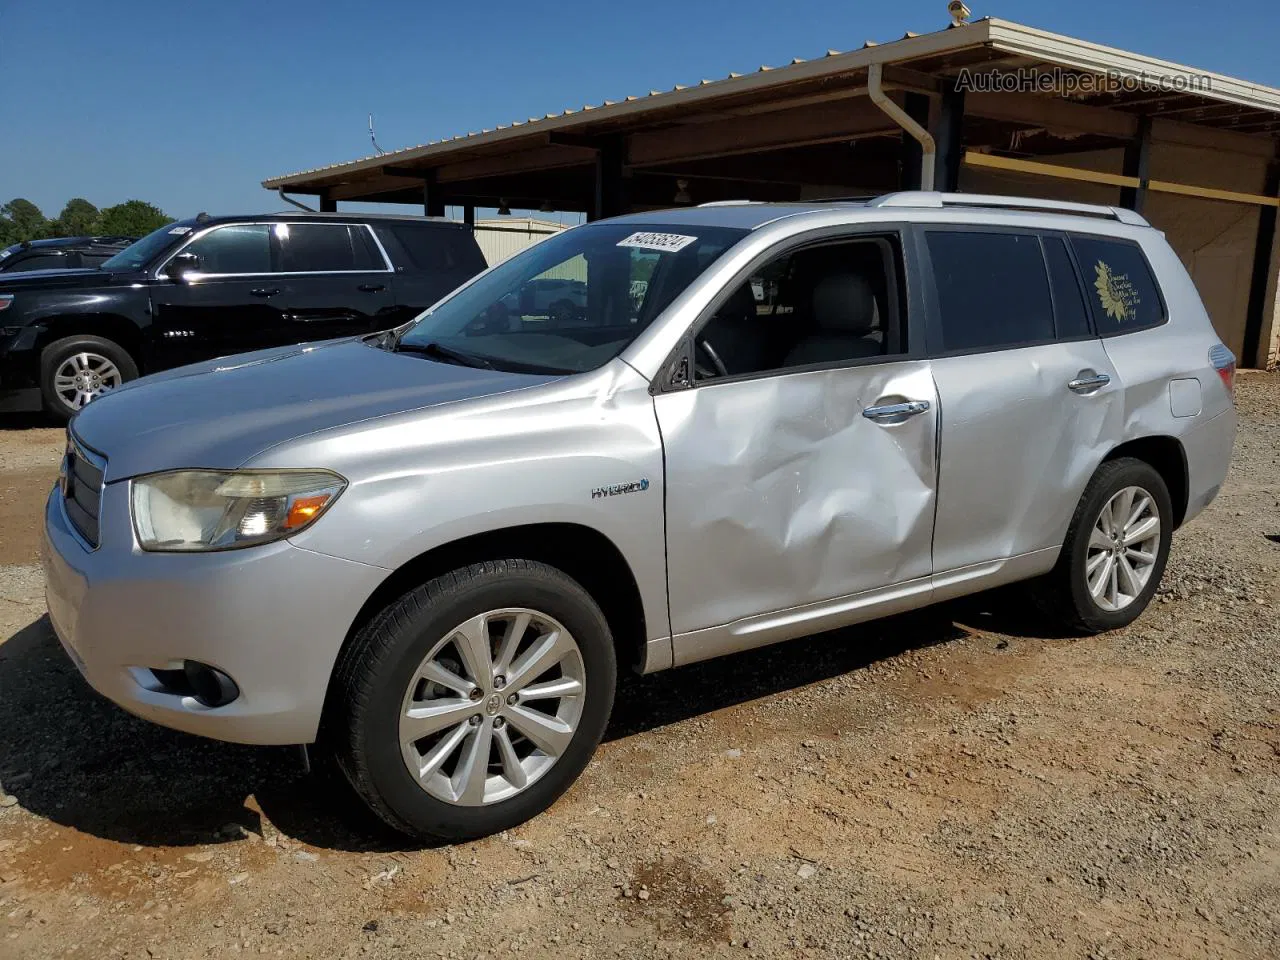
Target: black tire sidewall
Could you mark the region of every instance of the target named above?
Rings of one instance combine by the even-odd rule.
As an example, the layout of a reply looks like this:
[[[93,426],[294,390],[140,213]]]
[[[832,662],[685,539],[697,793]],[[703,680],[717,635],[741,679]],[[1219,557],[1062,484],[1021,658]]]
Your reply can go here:
[[[1105,464],[1086,492],[1073,532],[1068,569],[1071,599],[1082,624],[1093,630],[1112,630],[1131,624],[1145,610],[1159,585],[1169,557],[1173,527],[1173,509],[1167,486],[1159,473],[1147,463],[1133,459],[1122,459]],[[1105,610],[1098,605],[1088,590],[1085,572],[1090,535],[1103,507],[1115,493],[1128,486],[1136,486],[1148,492],[1156,502],[1161,526],[1159,548],[1154,568],[1141,594],[1123,609],[1114,611]]]
[[[549,807],[576,780],[589,761],[604,732],[612,707],[616,677],[616,662],[611,635],[602,613],[582,588],[563,574],[553,578],[539,572],[507,572],[500,575],[479,577],[437,602],[422,604],[406,616],[386,618],[377,629],[395,631],[390,653],[369,679],[368,714],[360,719],[359,734],[351,748],[360,752],[370,785],[397,820],[416,834],[454,842],[498,832],[524,822]],[[537,782],[510,799],[486,806],[464,807],[436,799],[424,791],[406,767],[399,748],[399,711],[409,680],[432,646],[460,623],[483,612],[505,607],[527,607],[548,614],[565,626],[577,641],[584,663],[587,691],[583,712],[570,747]]]
[[[80,352],[93,352],[110,359],[121,373],[122,384],[138,378],[139,373],[136,363],[127,351],[114,341],[90,335],[74,335],[54,341],[42,349],[40,358],[39,385],[46,412],[67,421],[77,411],[68,407],[57,394],[53,382],[54,374],[69,355]]]

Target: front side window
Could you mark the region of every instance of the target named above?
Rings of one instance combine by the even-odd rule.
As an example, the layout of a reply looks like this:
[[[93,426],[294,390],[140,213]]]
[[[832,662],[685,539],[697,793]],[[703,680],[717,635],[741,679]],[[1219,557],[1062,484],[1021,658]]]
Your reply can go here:
[[[616,356],[715,260],[747,234],[747,230],[689,225],[598,223],[570,229],[537,244],[497,266],[418,319],[399,339],[396,349],[413,350],[494,368],[568,373],[592,370]]]
[[[816,365],[841,364],[903,354],[905,350],[896,283],[897,238],[875,237],[803,247],[770,260],[743,279],[694,337],[694,380],[706,381]]]
[[[235,224],[215,228],[192,242],[181,252],[195,255],[198,259],[197,270],[203,274],[256,274],[269,273],[271,269],[269,226],[265,224]]]
[[[1038,236],[1027,234],[957,231],[927,231],[926,236],[937,295],[943,352],[1010,348],[1054,339],[1054,321],[1046,269]]]
[[[385,264],[375,250],[364,227],[356,225],[320,223],[276,223],[271,227],[277,248],[277,270],[284,272],[341,272],[385,270]]]
[[[1125,333],[1157,325],[1164,321],[1164,308],[1154,279],[1141,249],[1136,243],[1077,235],[1070,239],[1090,294],[1088,298],[1099,334],[1103,336]]]

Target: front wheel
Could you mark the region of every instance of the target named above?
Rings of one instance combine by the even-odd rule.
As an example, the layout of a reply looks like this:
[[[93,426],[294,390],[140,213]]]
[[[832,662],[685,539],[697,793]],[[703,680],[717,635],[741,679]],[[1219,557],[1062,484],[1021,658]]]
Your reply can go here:
[[[341,656],[330,693],[325,742],[348,783],[373,813],[400,832],[436,841],[457,842],[509,829],[546,809],[576,780],[603,736],[613,702],[617,671],[612,637],[601,610],[581,586],[560,571],[540,563],[512,559],[468,566],[436,579],[398,599],[365,627]]]
[[[40,360],[40,387],[46,411],[64,422],[91,401],[137,377],[139,373],[136,363],[126,350],[111,340],[89,335],[75,335],[56,340],[43,349]]]
[[[1102,464],[1089,483],[1072,519],[1056,569],[1032,585],[1033,595],[1042,608],[1078,631],[1093,633],[1120,628],[1134,621],[1145,610],[1157,588],[1167,562],[1172,535],[1173,513],[1167,486],[1159,473],[1149,463],[1132,458],[1122,458]]]

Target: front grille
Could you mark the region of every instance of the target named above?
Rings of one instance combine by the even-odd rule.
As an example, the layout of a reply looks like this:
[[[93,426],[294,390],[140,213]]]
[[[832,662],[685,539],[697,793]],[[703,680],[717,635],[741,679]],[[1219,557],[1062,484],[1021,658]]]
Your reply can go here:
[[[68,433],[67,449],[62,472],[62,492],[66,514],[72,525],[89,544],[96,548],[99,542],[99,514],[103,475],[106,464],[105,458],[84,448]]]

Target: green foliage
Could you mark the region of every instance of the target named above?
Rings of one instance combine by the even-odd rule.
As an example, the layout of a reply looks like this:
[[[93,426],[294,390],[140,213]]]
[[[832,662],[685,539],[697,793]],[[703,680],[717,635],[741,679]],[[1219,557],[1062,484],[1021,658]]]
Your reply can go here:
[[[51,222],[51,236],[60,237],[86,236],[94,234],[99,215],[98,208],[84,198],[73,198],[67,202],[58,218]]]
[[[22,198],[16,198],[0,207],[0,247],[27,240],[44,238],[49,235],[50,225],[38,207],[30,201]]]
[[[95,232],[105,235],[125,235],[141,237],[174,220],[152,204],[139,200],[129,200],[123,203],[103,209],[100,213]]]

